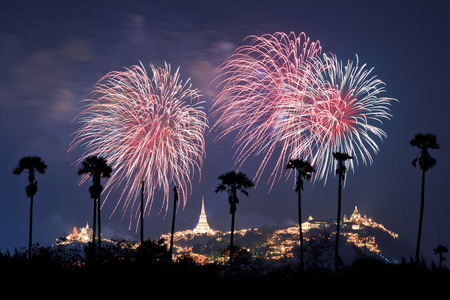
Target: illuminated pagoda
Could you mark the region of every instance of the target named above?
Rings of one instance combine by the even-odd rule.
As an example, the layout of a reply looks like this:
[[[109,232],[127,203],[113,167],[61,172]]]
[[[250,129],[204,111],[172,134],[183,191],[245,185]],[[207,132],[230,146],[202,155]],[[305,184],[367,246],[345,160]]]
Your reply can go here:
[[[349,222],[360,222],[367,221],[368,218],[365,214],[362,218],[357,208],[357,206],[356,205],[354,211],[350,217],[351,218],[347,218],[345,214],[343,218],[344,223]]]
[[[199,220],[196,226],[193,230],[192,233],[193,235],[200,234],[214,235],[214,231],[209,227],[207,220],[207,218],[204,205],[204,199],[202,196],[202,202],[201,213],[199,217]]]
[[[90,241],[92,238],[93,231],[89,227],[88,222],[84,228],[80,228],[79,232],[75,226],[73,229],[73,230],[72,234],[69,234],[66,238],[68,242],[75,241],[86,243]]]

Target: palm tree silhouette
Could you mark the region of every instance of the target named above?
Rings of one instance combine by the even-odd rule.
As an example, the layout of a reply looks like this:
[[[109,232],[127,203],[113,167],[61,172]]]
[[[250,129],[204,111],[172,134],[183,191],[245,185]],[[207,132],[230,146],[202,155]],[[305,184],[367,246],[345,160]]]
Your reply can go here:
[[[176,211],[178,200],[179,195],[178,194],[177,186],[174,186],[173,190],[174,192],[174,199],[173,214],[171,230],[170,246],[169,250],[170,254],[170,261],[172,261],[173,247],[173,242],[175,223]]]
[[[29,183],[26,187],[26,193],[30,200],[30,211],[29,234],[28,259],[31,259],[32,235],[32,230],[33,208],[33,197],[37,192],[38,189],[37,184],[38,183],[35,178],[35,173],[36,171],[41,174],[45,174],[45,170],[47,169],[47,165],[45,163],[40,157],[34,156],[27,156],[19,160],[18,166],[13,169],[13,175],[20,175],[24,170],[28,170],[28,179]]]
[[[434,249],[434,253],[435,255],[438,254],[439,256],[439,270],[442,270],[442,264],[446,259],[446,258],[443,254],[448,252],[448,248],[447,247],[440,244]]]
[[[419,223],[416,251],[415,257],[416,263],[419,263],[419,256],[422,226],[423,219],[424,201],[425,177],[425,172],[434,167],[437,163],[436,159],[430,156],[428,149],[439,149],[440,147],[437,141],[437,136],[431,133],[424,134],[418,132],[410,142],[410,146],[418,147],[420,151],[416,158],[412,161],[412,165],[416,167],[418,161],[419,166],[422,171],[421,199]]]
[[[235,171],[231,171],[221,175],[217,178],[222,182],[216,187],[215,193],[221,192],[227,190],[228,194],[228,199],[230,206],[230,213],[232,216],[231,226],[230,247],[230,269],[232,269],[233,255],[233,243],[234,231],[235,213],[237,209],[237,205],[239,202],[237,195],[238,190],[245,195],[248,196],[246,189],[250,188],[254,186],[253,182],[248,178],[246,174],[241,172],[237,173]]]
[[[340,226],[341,204],[341,183],[345,178],[345,173],[347,169],[344,164],[345,160],[354,159],[349,155],[347,153],[333,152],[333,156],[338,162],[338,168],[337,168],[335,173],[339,175],[338,198],[337,222],[336,232],[335,253],[335,274],[337,274],[338,270],[339,259],[338,252],[339,240]]]
[[[96,226],[96,222],[97,208],[98,210],[98,237],[99,253],[101,248],[101,213],[100,196],[103,190],[103,186],[101,184],[101,178],[109,178],[112,172],[112,168],[108,166],[105,158],[101,157],[93,156],[88,156],[82,163],[82,167],[78,171],[78,175],[87,174],[92,177],[93,184],[89,187],[89,191],[92,199],[94,199],[93,233],[92,242],[94,252],[95,254],[95,244]]]
[[[314,172],[314,167],[308,162],[301,159],[291,159],[286,166],[286,170],[291,169],[295,169],[298,171],[296,185],[296,191],[298,194],[298,211],[299,229],[300,251],[300,266],[302,271],[304,270],[303,247],[303,236],[301,226],[302,222],[301,203],[301,190],[303,190],[303,178],[310,180],[311,178],[311,173]]]

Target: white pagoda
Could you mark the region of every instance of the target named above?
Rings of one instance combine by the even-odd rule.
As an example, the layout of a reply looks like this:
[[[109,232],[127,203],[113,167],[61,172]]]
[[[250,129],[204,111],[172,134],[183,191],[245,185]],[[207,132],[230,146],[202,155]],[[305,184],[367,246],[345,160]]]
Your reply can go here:
[[[214,231],[210,228],[207,221],[207,217],[205,211],[204,203],[204,199],[202,196],[202,202],[201,213],[199,219],[199,220],[196,226],[193,230],[192,233],[193,235],[200,234],[214,235]]]

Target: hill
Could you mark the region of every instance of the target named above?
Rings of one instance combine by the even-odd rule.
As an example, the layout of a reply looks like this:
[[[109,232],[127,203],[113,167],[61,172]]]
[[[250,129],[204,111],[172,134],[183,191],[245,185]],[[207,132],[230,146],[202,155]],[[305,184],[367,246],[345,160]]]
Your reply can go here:
[[[356,258],[365,257],[372,257],[381,259],[389,263],[398,263],[401,259],[410,257],[413,253],[414,248],[400,239],[396,234],[373,222],[364,224],[353,221],[342,224],[340,255],[345,264],[351,264]],[[234,239],[235,243],[241,250],[245,250],[250,259],[261,259],[274,261],[289,260],[295,261],[298,257],[299,239],[298,224],[284,228],[270,227],[264,227],[256,229],[240,229],[235,231]],[[227,256],[223,254],[229,246],[230,232],[216,231],[214,235],[200,234],[194,234],[189,230],[174,233],[174,252],[178,257],[189,256],[193,257],[197,263],[204,264],[224,261]],[[312,267],[331,267],[334,261],[335,223],[330,221],[313,228],[304,229],[304,241],[305,261]],[[170,241],[170,234],[161,237]]]

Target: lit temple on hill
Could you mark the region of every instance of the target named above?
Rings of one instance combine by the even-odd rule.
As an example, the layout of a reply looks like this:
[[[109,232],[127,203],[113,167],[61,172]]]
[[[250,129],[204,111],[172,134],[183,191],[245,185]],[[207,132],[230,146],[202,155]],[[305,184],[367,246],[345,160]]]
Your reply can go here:
[[[88,224],[85,224],[87,225],[83,228],[80,228],[80,232],[78,234],[78,231],[76,227],[73,228],[73,230],[72,234],[69,234],[66,238],[68,242],[75,241],[86,243],[92,240],[92,229],[90,229]]]
[[[352,223],[352,229],[356,230],[360,229],[360,224],[367,226],[373,221],[367,217],[365,214],[363,218],[358,211],[358,210],[356,205],[354,211],[352,214],[348,219],[346,215],[344,215],[343,220],[344,223]]]
[[[196,226],[193,230],[192,233],[193,235],[200,234],[214,235],[214,231],[210,228],[208,223],[204,205],[204,199],[202,196],[202,203],[201,212],[199,218],[199,220]]]
[[[345,214],[343,218],[344,223],[348,222],[352,222],[359,221],[361,220],[361,216],[359,212],[358,211],[357,206],[355,206],[355,210],[354,211],[350,217],[351,218],[347,218]],[[370,218],[369,220],[365,214],[364,217],[362,219],[366,221],[370,221]]]

